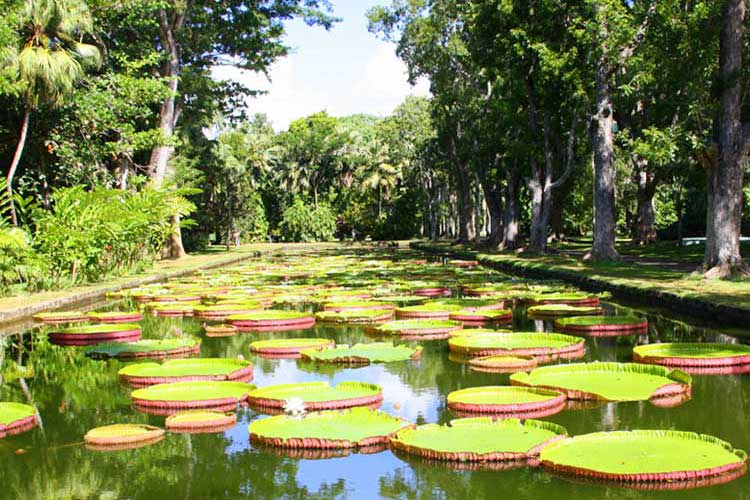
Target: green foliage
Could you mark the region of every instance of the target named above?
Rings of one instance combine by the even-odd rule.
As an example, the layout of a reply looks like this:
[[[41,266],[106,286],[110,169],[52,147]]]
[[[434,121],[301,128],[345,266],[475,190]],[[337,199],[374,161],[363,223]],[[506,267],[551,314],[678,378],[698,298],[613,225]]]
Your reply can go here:
[[[328,205],[320,202],[317,209],[307,204],[300,198],[295,198],[293,204],[284,211],[283,218],[279,227],[279,233],[282,240],[296,242],[329,241],[333,239],[336,228],[336,216]]]

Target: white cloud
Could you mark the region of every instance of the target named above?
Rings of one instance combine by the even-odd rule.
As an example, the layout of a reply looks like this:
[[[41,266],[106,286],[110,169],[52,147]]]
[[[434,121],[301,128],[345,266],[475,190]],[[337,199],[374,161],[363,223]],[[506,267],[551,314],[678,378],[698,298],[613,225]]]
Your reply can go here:
[[[379,43],[376,49],[366,61],[351,61],[344,58],[337,60],[335,54],[315,58],[313,65],[310,58],[315,54],[294,53],[274,64],[269,71],[270,80],[263,74],[246,71],[230,66],[218,66],[212,69],[214,78],[238,81],[252,89],[265,90],[267,94],[247,99],[248,113],[267,113],[277,130],[285,130],[292,120],[326,109],[332,115],[341,116],[357,113],[367,113],[384,116],[388,114],[408,95],[429,95],[429,83],[425,80],[420,81],[413,87],[408,84],[405,64],[395,55],[392,44]]]

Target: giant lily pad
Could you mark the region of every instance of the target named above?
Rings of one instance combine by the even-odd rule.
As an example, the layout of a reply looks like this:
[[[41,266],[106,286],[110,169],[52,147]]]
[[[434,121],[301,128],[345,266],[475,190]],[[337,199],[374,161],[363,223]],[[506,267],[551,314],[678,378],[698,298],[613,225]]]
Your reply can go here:
[[[164,430],[153,426],[141,424],[113,424],[92,429],[85,434],[84,440],[87,445],[96,449],[125,449],[137,447],[156,442],[163,438],[164,434]]]
[[[562,303],[560,304],[547,304],[532,306],[527,309],[528,318],[536,319],[553,318],[561,316],[573,316],[596,315],[601,314],[602,310],[597,306],[576,306]]]
[[[453,320],[461,321],[470,324],[501,323],[510,323],[513,319],[513,314],[511,310],[502,310],[504,309],[490,310],[463,309],[450,313],[449,318]]]
[[[528,303],[533,305],[552,304],[567,304],[573,306],[587,306],[598,307],[600,303],[600,297],[581,292],[565,292],[563,293],[543,293],[529,296],[527,300]]]
[[[205,320],[222,321],[231,315],[248,314],[263,311],[263,306],[257,302],[243,302],[245,303],[227,304],[203,305],[194,306],[193,311],[194,317]]]
[[[692,380],[689,375],[678,370],[672,370],[659,366],[630,363],[594,362],[552,366],[537,368],[528,373],[522,372],[510,375],[511,384],[556,389],[565,393],[569,399],[620,401],[633,401],[674,396],[690,393]]]
[[[319,321],[329,323],[375,323],[387,321],[392,319],[394,314],[393,310],[381,309],[367,309],[363,310],[324,311],[316,313],[316,317]]]
[[[546,446],[565,438],[567,431],[557,424],[536,420],[528,420],[522,421],[514,418],[497,420],[485,417],[458,419],[451,421],[449,425],[427,424],[416,428],[399,431],[391,440],[392,448],[433,460],[460,461],[499,461],[524,460],[536,456]]]
[[[16,434],[24,432],[31,429],[37,425],[37,421],[36,410],[31,406],[26,404],[11,402],[0,402],[0,439],[7,434]]]
[[[33,320],[47,324],[60,324],[84,322],[90,320],[87,314],[80,311],[56,311],[54,312],[45,312],[34,315]]]
[[[669,430],[636,430],[628,431],[602,432],[577,436],[551,445],[542,450],[540,460],[545,467],[562,473],[613,481],[638,482],[658,482],[694,480],[728,473],[745,467],[747,456],[745,451],[734,449],[730,444],[712,436]]]
[[[323,307],[324,311],[340,312],[343,311],[355,311],[378,310],[393,310],[395,306],[391,303],[380,301],[366,301],[362,300],[360,301],[347,301],[331,302],[325,303]]]
[[[502,414],[526,418],[533,417],[537,418],[552,415],[561,411],[565,406],[566,396],[560,392],[550,390],[525,387],[499,386],[483,386],[463,389],[451,392],[447,397],[448,408],[453,411],[463,413],[485,413]]]
[[[469,359],[468,363],[471,368],[478,371],[501,373],[513,373],[521,371],[529,371],[535,368],[538,363],[536,358],[532,356],[514,356],[513,355],[496,355],[476,357]]]
[[[107,312],[92,312],[88,314],[90,321],[102,323],[129,323],[140,321],[142,318],[142,314],[137,311],[127,311],[123,312],[119,311],[109,311]]]
[[[447,320],[451,313],[463,309],[460,305],[437,303],[428,303],[426,304],[402,307],[396,308],[396,317],[400,319],[421,318],[437,319],[438,320],[442,319]]]
[[[298,329],[304,329],[312,327],[315,322],[315,317],[309,313],[281,310],[268,310],[260,312],[244,314],[231,315],[226,318],[227,322],[242,331],[265,330],[263,331]]]
[[[205,408],[233,406],[240,402],[245,401],[249,392],[257,387],[243,382],[223,381],[188,381],[171,383],[159,384],[136,390],[131,393],[132,402],[139,408],[150,408],[170,410],[188,408]]]
[[[328,347],[332,347],[336,344],[333,340],[322,338],[286,338],[284,339],[274,339],[255,341],[250,344],[250,350],[251,352],[267,356],[284,357],[299,357],[300,351],[308,349],[319,349]]]
[[[444,339],[450,337],[451,332],[455,332],[460,330],[464,327],[461,322],[448,320],[412,319],[414,320],[399,320],[387,322],[371,330],[375,333],[397,335],[408,338],[439,339]]]
[[[358,382],[342,382],[334,388],[324,381],[316,381],[268,386],[251,391],[248,396],[248,403],[253,406],[265,410],[276,411],[283,410],[290,400],[297,400],[302,403],[306,411],[314,411],[328,409],[337,409],[364,406],[372,407],[379,406],[383,398],[380,386],[373,384]]]
[[[573,316],[575,317],[562,318],[555,321],[555,328],[563,332],[596,337],[618,336],[645,333],[648,328],[648,321],[644,318],[633,316]]]
[[[301,355],[305,359],[326,363],[338,363],[361,364],[392,362],[419,358],[422,350],[421,346],[414,348],[404,345],[395,346],[390,343],[365,343],[351,346],[341,345],[333,348],[319,349],[309,349],[301,351]]]
[[[167,360],[161,364],[150,362],[132,364],[119,370],[118,374],[121,380],[135,387],[141,387],[150,385],[193,380],[214,381],[233,380],[248,381],[252,379],[253,373],[253,365],[248,361],[239,359],[221,358],[199,358],[195,359],[183,359]]]
[[[530,332],[489,332],[471,333],[471,330],[466,330],[467,334],[454,336],[448,342],[450,351],[470,356],[510,355],[531,356],[553,359],[561,358],[568,359],[582,357],[585,352],[584,340],[578,337],[559,334]]]
[[[200,353],[200,339],[189,337],[184,338],[144,339],[130,343],[111,343],[99,344],[86,350],[86,355],[96,358],[108,358],[112,357],[120,359],[139,358],[158,358],[187,356]]]
[[[641,363],[655,364],[683,369],[691,373],[702,374],[708,374],[743,373],[750,370],[750,346],[739,344],[713,343],[661,343],[636,346],[633,351],[634,360]]]
[[[249,427],[251,442],[287,448],[340,448],[371,447],[386,443],[394,433],[411,425],[406,421],[383,412],[365,408],[353,408],[346,410],[313,412],[300,418],[282,415],[253,421]]]
[[[141,328],[138,324],[124,323],[119,324],[101,324],[70,327],[62,329],[49,333],[50,342],[61,345],[90,345],[108,342],[128,342],[139,340],[141,336]]]
[[[197,433],[221,432],[234,426],[236,422],[236,414],[213,410],[185,410],[177,413],[168,417],[165,422],[167,429],[172,432]]]

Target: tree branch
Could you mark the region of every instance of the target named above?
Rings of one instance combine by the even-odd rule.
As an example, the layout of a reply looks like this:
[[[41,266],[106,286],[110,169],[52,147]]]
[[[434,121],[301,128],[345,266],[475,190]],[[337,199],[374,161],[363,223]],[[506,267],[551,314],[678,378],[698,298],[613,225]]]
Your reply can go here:
[[[578,120],[578,114],[575,113],[571,122],[566,153],[566,166],[564,171],[558,179],[551,184],[551,189],[557,189],[566,182],[572,174],[575,161],[575,148],[576,136],[575,132]]]
[[[619,64],[624,64],[632,55],[645,38],[656,10],[658,4],[658,0],[652,0],[643,20],[636,33],[633,39],[620,53],[618,60]]]

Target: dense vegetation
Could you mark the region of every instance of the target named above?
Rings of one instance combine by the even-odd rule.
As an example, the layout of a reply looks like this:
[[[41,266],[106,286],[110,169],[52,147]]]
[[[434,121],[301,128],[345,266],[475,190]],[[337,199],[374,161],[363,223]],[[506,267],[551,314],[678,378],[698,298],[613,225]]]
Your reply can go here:
[[[643,244],[690,235],[707,235],[704,269],[709,277],[745,273],[739,243],[745,207],[744,180],[750,134],[749,84],[746,0],[585,0],[422,0],[397,0],[369,12],[371,32],[394,42],[412,78],[429,78],[431,99],[409,97],[389,116],[330,116],[322,111],[295,121],[278,134],[264,115],[247,116],[243,100],[255,90],[211,78],[211,67],[225,63],[260,72],[286,53],[283,22],[296,17],[327,29],[336,22],[326,0],[231,0],[223,2],[162,0],[0,0],[0,162],[7,176],[0,241],[0,283],[6,291],[18,285],[32,289],[55,287],[131,270],[155,258],[178,256],[211,243],[231,245],[243,241],[305,241],[351,238],[393,239],[423,236],[469,242],[482,239],[492,247],[545,252],[550,241],[573,235],[594,235],[589,258],[616,259],[615,236],[624,234]]]

